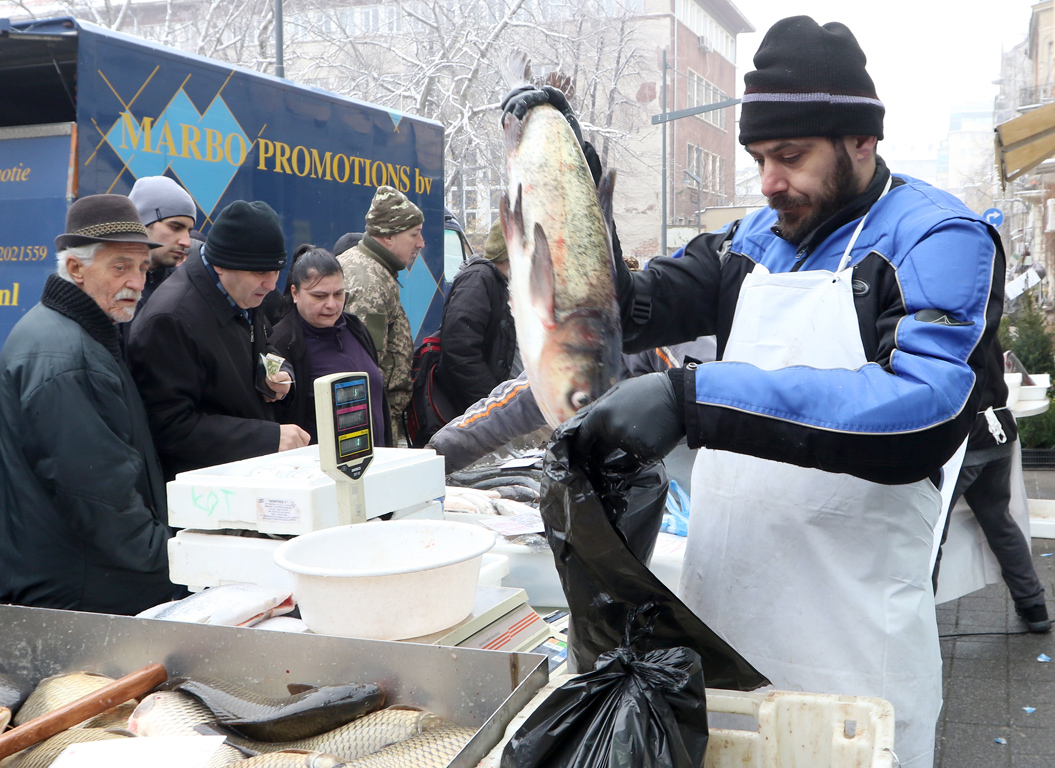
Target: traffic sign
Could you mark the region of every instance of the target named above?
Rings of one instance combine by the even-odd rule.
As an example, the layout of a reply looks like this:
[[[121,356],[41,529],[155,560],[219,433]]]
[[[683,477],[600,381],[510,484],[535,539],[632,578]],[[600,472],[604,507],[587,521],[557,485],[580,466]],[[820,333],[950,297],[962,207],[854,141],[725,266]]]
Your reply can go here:
[[[1000,209],[996,208],[990,208],[983,213],[983,218],[987,223],[995,228],[1000,227],[1004,220],[1004,215]]]

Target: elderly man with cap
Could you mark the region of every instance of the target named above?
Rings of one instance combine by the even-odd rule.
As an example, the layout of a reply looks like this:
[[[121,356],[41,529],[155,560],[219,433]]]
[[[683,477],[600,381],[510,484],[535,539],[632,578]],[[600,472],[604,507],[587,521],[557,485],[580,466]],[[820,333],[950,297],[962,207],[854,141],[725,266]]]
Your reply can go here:
[[[484,246],[484,256],[474,255],[462,266],[453,281],[444,306],[441,327],[441,355],[436,371],[437,381],[457,413],[462,413],[472,404],[485,397],[500,383],[519,374],[523,368],[517,357],[516,332],[509,304],[508,278],[509,260],[500,221],[495,220]]]
[[[129,194],[150,237],[160,245],[152,250],[150,256],[150,268],[146,276],[146,283],[137,311],[141,309],[155,289],[174,272],[176,266],[186,258],[191,244],[191,236],[196,216],[196,205],[192,197],[173,179],[162,176],[142,177],[136,181]]]
[[[40,301],[15,325],[0,352],[0,603],[130,615],[172,598],[173,589],[168,576],[165,485],[142,403],[123,356],[116,325],[131,319],[144,284],[152,242],[127,196],[94,194],[74,202],[67,213],[66,233],[56,237],[57,273],[48,277]]]
[[[132,325],[128,351],[131,368],[145,403],[167,481],[181,472],[307,445],[309,435],[296,425],[278,425],[271,403],[289,393],[292,381],[288,365],[270,379],[260,357],[272,350],[268,343],[271,326],[257,308],[276,286],[278,275],[287,260],[284,240],[277,214],[264,202],[236,201],[224,208],[211,226],[202,254],[189,257],[183,266],[162,284]]]
[[[399,271],[410,267],[424,244],[421,234],[424,217],[420,209],[396,188],[381,185],[377,190],[366,216],[365,234],[358,244],[337,256],[344,273],[346,290],[345,309],[364,322],[372,337],[377,351],[390,409],[392,436],[402,434],[401,423],[402,412],[409,402],[412,388],[411,369],[413,353],[413,340],[408,319],[400,299],[400,285],[397,279]]]
[[[901,766],[931,766],[942,689],[940,656],[930,575],[934,530],[941,514],[938,478],[972,428],[986,381],[1003,373],[992,343],[1000,321],[1005,260],[998,234],[953,196],[909,177],[893,175],[876,153],[885,111],[865,67],[867,59],[848,27],[800,16],[779,21],[768,31],[754,59],[756,70],[746,74],[739,139],[757,165],[770,207],[688,243],[683,259],[656,258],[640,273],[616,268],[626,352],[717,334],[718,361],[623,381],[581,415],[571,448],[578,460],[598,466],[619,459],[624,470],[658,460],[682,438],[700,449],[692,477],[693,510],[680,590],[682,600],[780,689],[882,697],[894,703],[897,750]],[[522,113],[517,96],[506,109]]]

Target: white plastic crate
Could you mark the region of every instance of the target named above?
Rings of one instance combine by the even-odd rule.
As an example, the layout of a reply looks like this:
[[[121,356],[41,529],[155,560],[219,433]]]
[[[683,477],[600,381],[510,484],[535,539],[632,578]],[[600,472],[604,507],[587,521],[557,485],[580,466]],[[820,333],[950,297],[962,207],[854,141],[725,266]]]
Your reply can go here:
[[[296,535],[343,524],[337,513],[335,482],[319,470],[317,444],[299,449],[257,457],[178,474],[167,486],[170,527],[200,530],[241,529],[277,534]],[[373,460],[362,477],[367,519],[418,507],[444,496],[444,460],[430,449],[376,448]]]
[[[766,693],[706,689],[708,714],[729,713],[754,718],[758,728],[747,730],[711,727],[704,763],[705,768],[894,768],[894,712],[889,702],[876,698],[778,691]],[[499,768],[502,752],[508,742],[529,716],[557,688],[571,679],[571,674],[552,678],[510,722],[501,741],[479,763],[477,768]]]

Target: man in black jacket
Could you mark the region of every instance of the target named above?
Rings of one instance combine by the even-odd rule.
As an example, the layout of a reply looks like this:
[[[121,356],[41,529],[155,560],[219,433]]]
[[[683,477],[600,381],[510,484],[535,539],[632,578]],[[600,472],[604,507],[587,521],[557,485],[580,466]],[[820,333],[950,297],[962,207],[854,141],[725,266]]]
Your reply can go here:
[[[176,473],[308,445],[308,434],[295,424],[279,425],[270,403],[287,395],[293,380],[287,367],[269,380],[260,356],[270,351],[267,338],[272,329],[261,311],[254,311],[276,286],[277,276],[287,260],[284,239],[276,213],[264,202],[234,201],[221,212],[213,224],[201,255],[193,256],[162,285],[133,323],[128,350],[131,368],[149,415],[151,427],[167,481],[173,479]]]
[[[516,334],[509,302],[508,284],[509,260],[500,221],[495,220],[485,244],[483,257],[475,255],[463,265],[455,277],[444,307],[441,329],[441,358],[436,370],[437,381],[457,413],[461,413],[508,378],[518,375],[522,366],[513,371],[516,352]]]
[[[77,200],[69,209],[65,233],[57,237],[58,272],[47,279],[41,300],[17,323],[0,352],[0,602],[42,607],[131,615],[172,598],[173,587],[168,577],[165,487],[143,405],[123,358],[116,324],[130,320],[143,287],[151,243],[131,201],[120,195],[94,195]]]

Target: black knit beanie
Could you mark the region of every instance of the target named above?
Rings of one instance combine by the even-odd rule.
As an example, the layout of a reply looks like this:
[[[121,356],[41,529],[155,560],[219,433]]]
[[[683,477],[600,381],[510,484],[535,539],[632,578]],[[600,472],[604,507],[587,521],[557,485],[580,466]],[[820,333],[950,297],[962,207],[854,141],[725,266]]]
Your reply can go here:
[[[821,136],[830,137],[855,135],[883,137],[883,120],[885,109],[865,68],[866,58],[856,39],[844,24],[833,22],[820,26],[809,16],[796,16],[779,21],[770,28],[754,57],[755,71],[745,74],[745,88],[741,110],[739,142],[744,145],[774,139]]]
[[[266,202],[260,201],[249,202],[236,200],[223,209],[217,217],[208,233],[204,250],[207,261],[212,265],[227,269],[260,272],[281,270],[285,266],[287,258],[283,234],[277,214]]]

